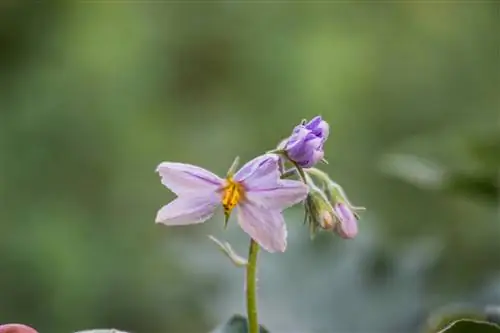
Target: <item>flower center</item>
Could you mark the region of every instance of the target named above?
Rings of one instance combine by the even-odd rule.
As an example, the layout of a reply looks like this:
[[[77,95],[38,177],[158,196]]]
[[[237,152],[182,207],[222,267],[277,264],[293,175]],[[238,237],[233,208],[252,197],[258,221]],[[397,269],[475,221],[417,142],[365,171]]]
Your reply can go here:
[[[222,200],[222,204],[225,216],[229,215],[233,208],[242,200],[244,195],[244,191],[243,187],[240,183],[236,182],[230,177],[226,181],[226,185],[223,189]]]

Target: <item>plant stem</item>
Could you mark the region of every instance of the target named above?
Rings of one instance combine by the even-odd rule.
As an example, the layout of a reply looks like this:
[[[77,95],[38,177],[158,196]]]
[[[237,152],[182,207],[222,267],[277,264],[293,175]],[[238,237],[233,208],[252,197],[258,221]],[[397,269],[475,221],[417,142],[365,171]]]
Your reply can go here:
[[[249,249],[248,261],[246,275],[246,296],[247,306],[248,328],[248,333],[259,333],[259,326],[257,310],[256,282],[256,274],[258,253],[259,249],[259,245],[251,238]]]
[[[296,169],[302,181],[306,184],[307,184],[307,181],[306,176],[303,169],[295,162],[291,160],[289,160],[294,166]]]

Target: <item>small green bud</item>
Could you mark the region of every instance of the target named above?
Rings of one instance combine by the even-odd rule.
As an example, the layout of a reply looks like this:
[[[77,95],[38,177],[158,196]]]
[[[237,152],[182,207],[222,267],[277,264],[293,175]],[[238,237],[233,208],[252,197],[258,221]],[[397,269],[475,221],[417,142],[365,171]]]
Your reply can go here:
[[[337,219],[333,208],[324,192],[319,188],[308,178],[308,183],[310,190],[305,202],[306,210],[306,220],[309,224],[311,235],[313,238],[318,229],[325,230],[333,230],[337,222]]]

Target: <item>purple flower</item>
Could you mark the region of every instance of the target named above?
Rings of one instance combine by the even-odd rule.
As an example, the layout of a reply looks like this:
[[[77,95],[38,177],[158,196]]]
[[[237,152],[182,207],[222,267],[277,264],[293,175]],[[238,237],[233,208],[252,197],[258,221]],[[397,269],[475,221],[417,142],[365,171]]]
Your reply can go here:
[[[21,324],[6,324],[4,325],[0,325],[0,333],[38,333],[36,330],[28,326]]]
[[[286,151],[288,158],[295,162],[300,166],[306,168],[312,167],[324,157],[323,146],[329,135],[329,126],[327,122],[322,120],[321,116],[317,116],[307,123],[296,126],[284,146],[284,150]]]
[[[334,207],[334,211],[339,223],[336,224],[335,230],[341,237],[349,239],[354,238],[358,232],[357,219],[355,215],[349,207],[341,202],[337,202]]]
[[[202,168],[187,164],[168,162],[161,163],[156,170],[161,177],[161,182],[178,196],[177,198],[159,210],[156,217],[156,222],[168,225],[184,225],[201,223],[212,217],[217,207],[222,205],[227,218],[233,209],[237,208],[238,221],[242,229],[252,238],[266,250],[270,252],[285,251],[287,234],[285,222],[282,214],[283,210],[305,199],[308,192],[307,186],[299,181],[280,179],[278,168],[278,157],[274,155],[264,155],[256,158],[247,163],[233,175],[229,175],[224,179]]]

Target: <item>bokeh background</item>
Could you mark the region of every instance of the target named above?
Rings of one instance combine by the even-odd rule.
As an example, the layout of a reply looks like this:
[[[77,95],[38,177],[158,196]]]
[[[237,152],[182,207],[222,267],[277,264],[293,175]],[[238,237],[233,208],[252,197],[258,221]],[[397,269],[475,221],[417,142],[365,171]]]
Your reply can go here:
[[[331,124],[331,135],[325,149],[330,164],[322,167],[345,189],[352,202],[369,208],[362,216],[359,237],[349,241],[324,233],[311,242],[299,207],[286,211],[290,244],[285,254],[262,253],[259,285],[260,319],[271,331],[287,333],[318,332],[416,332],[429,313],[448,304],[466,302],[485,304],[500,302],[500,239],[498,172],[500,161],[500,121],[499,4],[494,2],[388,3],[219,1],[193,2],[168,1],[38,2],[1,1],[0,14],[0,323],[21,322],[33,325],[42,333],[65,333],[93,327],[113,327],[137,333],[205,333],[235,313],[244,313],[243,271],[232,266],[207,237],[209,233],[229,242],[244,255],[248,239],[234,221],[225,232],[221,214],[202,226],[169,228],[154,224],[156,211],[174,197],[160,182],[154,168],[164,160],[193,163],[223,175],[237,154],[245,161],[273,147],[302,119],[320,114]]]

